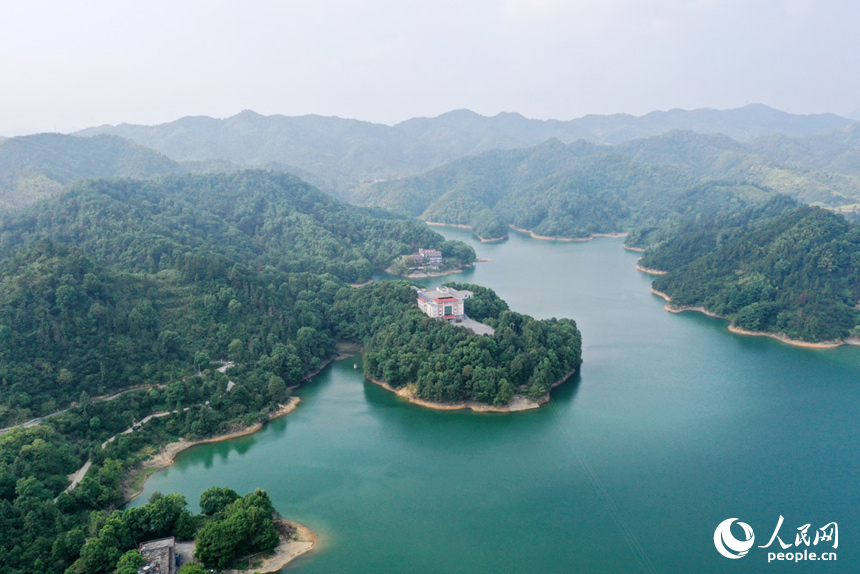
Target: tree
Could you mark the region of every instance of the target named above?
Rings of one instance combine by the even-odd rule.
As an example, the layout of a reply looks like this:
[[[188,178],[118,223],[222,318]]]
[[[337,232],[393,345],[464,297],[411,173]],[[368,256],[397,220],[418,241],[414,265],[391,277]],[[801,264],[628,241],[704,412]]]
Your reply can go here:
[[[230,488],[214,486],[204,491],[201,495],[199,503],[202,513],[209,516],[216,514],[222,511],[231,503],[240,498],[239,494]]]
[[[268,392],[273,401],[282,402],[287,396],[287,390],[286,385],[281,377],[274,375],[270,377],[267,387]]]
[[[499,390],[494,401],[494,404],[501,405],[505,405],[509,403],[513,397],[514,393],[514,389],[512,384],[503,378],[499,383]]]
[[[118,562],[116,567],[115,574],[137,574],[140,567],[145,565],[146,561],[139,552],[138,550],[134,549],[125,553]]]
[[[182,343],[182,338],[176,331],[170,330],[164,330],[158,334],[158,340],[161,352],[164,357],[170,357],[178,353]]]
[[[202,351],[197,351],[194,356],[194,361],[196,368],[198,372],[202,371],[203,367],[207,366],[210,362],[210,356],[208,352]]]
[[[228,567],[243,555],[273,550],[278,544],[279,536],[272,520],[273,508],[266,492],[259,489],[229,504],[198,532],[194,555],[206,566],[220,568]]]
[[[244,355],[244,346],[243,342],[239,339],[233,339],[228,346],[228,358],[232,361],[238,362],[242,362]]]

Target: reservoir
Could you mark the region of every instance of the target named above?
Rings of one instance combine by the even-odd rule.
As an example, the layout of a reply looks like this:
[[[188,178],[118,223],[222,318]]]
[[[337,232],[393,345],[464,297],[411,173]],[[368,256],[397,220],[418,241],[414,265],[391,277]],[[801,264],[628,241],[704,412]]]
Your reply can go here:
[[[432,411],[411,404],[362,379],[360,356],[334,363],[297,393],[302,402],[294,412],[271,423],[259,433],[230,441],[199,446],[180,454],[175,465],[152,476],[134,505],[142,504],[153,491],[182,493],[195,509],[201,491],[216,484],[244,493],[259,487],[268,491],[278,511],[319,534],[318,548],[285,569],[302,573],[563,573],[660,574],[816,572],[859,572],[860,564],[860,347],[819,350],[794,347],[769,339],[732,335],[723,321],[694,313],[670,314],[663,310],[664,301],[649,293],[650,278],[634,269],[638,254],[622,250],[622,239],[603,238],[583,243],[546,242],[518,235],[498,244],[479,244],[464,230],[441,228],[447,238],[467,240],[486,261],[461,274],[425,281],[428,287],[452,280],[478,283],[494,289],[514,310],[540,318],[571,317],[583,333],[582,372],[554,392],[551,403],[536,411],[507,414]],[[718,554],[713,538],[716,526],[730,517],[746,523],[755,531],[755,545],[746,557],[730,560]],[[767,563],[767,552],[795,552],[837,552],[837,562]],[[832,521],[838,524],[838,549],[828,543],[794,546],[799,528],[809,524],[808,537]],[[778,536],[792,547],[783,551],[776,540],[766,549],[781,516],[785,517]]]

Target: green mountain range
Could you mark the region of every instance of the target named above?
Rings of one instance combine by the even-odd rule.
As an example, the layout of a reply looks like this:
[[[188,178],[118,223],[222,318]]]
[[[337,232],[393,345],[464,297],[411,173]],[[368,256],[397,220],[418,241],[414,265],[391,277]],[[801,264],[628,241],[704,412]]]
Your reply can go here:
[[[673,131],[654,137],[611,146],[579,142],[567,145],[555,139],[530,149],[496,150],[478,156],[463,158],[416,176],[359,186],[350,197],[355,203],[380,206],[434,222],[473,225],[480,237],[504,236],[507,224],[532,231],[537,235],[575,238],[597,233],[621,232],[680,220],[684,215],[729,210],[766,200],[775,193],[785,193],[805,202],[836,208],[849,208],[860,201],[860,177],[853,174],[852,153],[860,153],[860,146],[853,148],[854,126],[801,140],[783,139],[787,150],[792,145],[823,149],[827,141],[845,151],[844,173],[816,169],[816,161],[780,160],[763,153],[761,139],[745,144],[717,134],[703,135],[688,131]]]
[[[676,129],[691,130],[700,133],[721,133],[738,140],[747,140],[771,134],[782,134],[790,137],[807,136],[826,130],[851,125],[853,121],[832,114],[810,115],[791,115],[759,104],[732,110],[677,110],[653,112],[640,117],[623,114],[604,116],[591,115],[569,121],[528,119],[513,112],[486,117],[467,110],[456,110],[434,118],[415,118],[391,126],[341,118],[310,115],[301,117],[265,116],[247,110],[230,118],[186,117],[169,123],[153,126],[121,124],[87,128],[76,135],[116,134],[157,150],[176,160],[225,161],[240,166],[284,169],[331,190],[345,191],[358,183],[419,173],[459,158],[492,150],[531,147],[553,138],[568,143],[583,139],[589,142],[614,144],[657,135]]]
[[[156,151],[117,136],[104,135],[83,138],[58,134],[39,134],[6,139],[0,142],[0,209],[23,206],[59,192],[64,185],[77,180],[96,177],[121,177],[144,178],[159,174],[179,173],[185,170],[175,161]]]

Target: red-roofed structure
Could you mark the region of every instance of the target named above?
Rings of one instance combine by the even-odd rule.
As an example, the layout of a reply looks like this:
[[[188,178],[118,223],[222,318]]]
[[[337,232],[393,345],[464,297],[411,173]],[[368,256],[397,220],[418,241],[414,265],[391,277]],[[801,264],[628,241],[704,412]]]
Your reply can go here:
[[[452,321],[461,319],[465,316],[464,301],[472,296],[472,292],[464,290],[462,291],[447,287],[441,287],[431,290],[423,289],[417,290],[417,302],[421,310],[430,317]]]

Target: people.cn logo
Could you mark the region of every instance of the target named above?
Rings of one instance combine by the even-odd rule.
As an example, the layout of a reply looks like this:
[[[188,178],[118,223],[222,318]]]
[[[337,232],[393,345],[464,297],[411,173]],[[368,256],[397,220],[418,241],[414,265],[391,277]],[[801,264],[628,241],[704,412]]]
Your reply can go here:
[[[720,523],[717,527],[714,534],[714,543],[718,552],[726,558],[737,559],[745,556],[752,547],[754,543],[755,537],[752,529],[748,524],[741,522],[737,522],[743,531],[745,536],[745,540],[739,540],[735,538],[731,531],[731,525],[739,519],[731,518]]]

